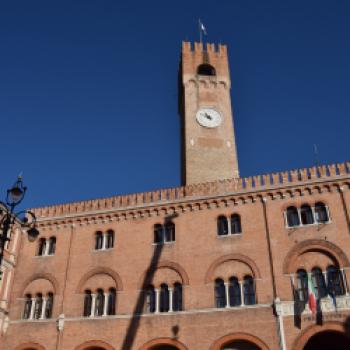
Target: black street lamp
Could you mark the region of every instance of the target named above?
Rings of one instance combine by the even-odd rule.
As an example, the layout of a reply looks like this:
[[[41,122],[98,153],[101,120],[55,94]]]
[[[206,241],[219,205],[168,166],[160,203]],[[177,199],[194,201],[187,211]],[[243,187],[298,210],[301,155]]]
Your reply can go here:
[[[38,236],[39,232],[36,228],[36,218],[34,213],[30,211],[26,210],[18,212],[15,212],[15,207],[22,202],[26,192],[27,188],[23,184],[22,178],[20,175],[17,180],[11,188],[7,190],[6,201],[4,202],[0,201],[0,267],[1,269],[5,246],[6,242],[10,240],[8,234],[12,228],[15,223],[22,228],[27,228],[27,232],[29,240],[34,240]],[[0,279],[1,281],[2,272],[0,268]]]

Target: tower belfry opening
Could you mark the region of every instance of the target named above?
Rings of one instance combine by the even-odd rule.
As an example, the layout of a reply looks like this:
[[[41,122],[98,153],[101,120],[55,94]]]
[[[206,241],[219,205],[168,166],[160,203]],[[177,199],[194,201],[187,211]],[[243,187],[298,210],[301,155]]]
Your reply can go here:
[[[225,45],[206,44],[205,49],[202,43],[194,43],[194,47],[188,42],[183,42],[180,69],[179,99],[182,124],[182,181],[184,185],[228,179],[239,176],[230,93],[231,83],[230,79],[227,49]]]

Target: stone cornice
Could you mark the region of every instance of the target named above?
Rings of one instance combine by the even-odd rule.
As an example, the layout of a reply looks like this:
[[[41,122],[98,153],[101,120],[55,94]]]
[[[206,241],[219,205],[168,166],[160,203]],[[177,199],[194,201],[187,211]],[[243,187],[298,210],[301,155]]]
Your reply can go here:
[[[156,216],[171,215],[175,213],[198,210],[206,208],[221,207],[254,202],[262,198],[267,198],[271,200],[289,198],[306,194],[328,192],[335,190],[343,190],[349,188],[350,182],[350,162],[309,168],[243,178],[236,178],[155,191],[84,201],[33,209],[38,219],[39,226],[77,224],[81,225],[142,218]]]

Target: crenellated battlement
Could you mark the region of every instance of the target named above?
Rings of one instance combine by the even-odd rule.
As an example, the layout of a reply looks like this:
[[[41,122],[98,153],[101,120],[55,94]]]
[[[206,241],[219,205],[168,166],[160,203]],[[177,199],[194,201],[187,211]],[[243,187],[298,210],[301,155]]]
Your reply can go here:
[[[222,44],[208,43],[204,44],[199,42],[194,42],[192,47],[192,43],[183,41],[182,44],[182,52],[185,53],[189,54],[191,53],[196,55],[196,54],[200,55],[204,52],[220,55],[226,55],[227,53],[227,46]]]
[[[323,181],[335,180],[350,176],[350,162],[349,162],[299,169],[242,178],[235,178],[211,182],[195,184],[179,187],[119,196],[70,203],[50,206],[32,209],[38,218],[63,216],[63,215],[102,211],[117,209],[124,209],[141,207],[194,199],[207,196],[235,194],[264,191],[281,188],[289,186],[302,185],[309,183]]]

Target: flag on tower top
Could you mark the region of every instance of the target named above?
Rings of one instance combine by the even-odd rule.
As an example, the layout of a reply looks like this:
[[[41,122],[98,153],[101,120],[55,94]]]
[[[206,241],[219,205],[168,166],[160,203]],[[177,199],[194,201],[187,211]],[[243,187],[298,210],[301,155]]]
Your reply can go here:
[[[201,32],[205,35],[207,35],[206,29],[204,25],[199,18],[199,27]]]

